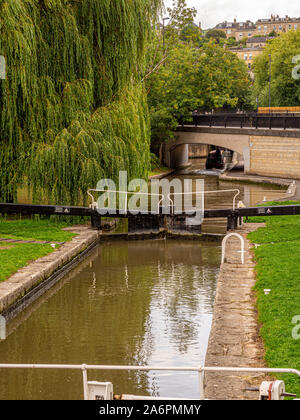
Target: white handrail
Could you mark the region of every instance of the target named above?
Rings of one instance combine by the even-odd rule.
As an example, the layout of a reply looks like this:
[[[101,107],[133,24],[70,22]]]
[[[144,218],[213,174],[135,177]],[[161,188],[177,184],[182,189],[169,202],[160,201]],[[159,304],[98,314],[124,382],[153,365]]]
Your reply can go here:
[[[220,367],[215,366],[211,367],[205,366],[170,366],[142,365],[138,366],[122,365],[97,365],[75,364],[0,364],[0,369],[14,368],[27,369],[59,369],[82,370],[112,370],[145,371],[174,371],[203,372],[201,371],[210,372],[243,372],[278,373],[288,373],[295,374],[300,377],[300,371],[293,368],[273,368],[239,367]]]
[[[230,234],[226,235],[222,242],[222,265],[225,261],[225,257],[226,247],[227,240],[231,237],[234,236],[240,239],[241,243],[241,261],[243,265],[244,263],[245,244],[244,238],[239,234],[237,233],[228,233]]]
[[[226,190],[215,190],[209,191],[189,192],[173,193],[169,193],[167,197],[171,203],[172,205],[172,212],[174,212],[174,200],[171,199],[171,196],[180,195],[184,196],[185,195],[202,195],[215,193],[234,192],[238,192],[234,195],[233,200],[233,210],[237,209],[236,208],[236,198],[240,195],[241,191],[238,189],[230,189]]]
[[[235,367],[206,367],[201,366],[187,367],[181,367],[143,366],[129,366],[107,365],[88,365],[84,364],[78,365],[56,364],[0,364],[0,369],[7,369],[11,368],[22,369],[54,369],[77,370],[81,370],[83,375],[84,394],[86,397],[87,393],[86,387],[87,385],[87,370],[116,370],[139,371],[176,371],[197,372],[199,376],[200,392],[200,399],[204,399],[203,384],[205,372],[237,372],[260,373],[285,373],[294,374],[300,377],[300,371],[296,369],[286,368],[267,368],[241,367],[243,368]]]
[[[128,198],[128,194],[146,195],[147,196],[161,197],[158,203],[158,212],[159,214],[159,209],[162,202],[164,201],[165,197],[163,194],[157,193],[159,194],[153,193],[138,192],[124,191],[115,190],[95,189],[88,189],[87,194],[91,197],[92,203],[92,207],[97,209],[97,203],[94,197],[91,193],[92,192],[114,193],[125,194],[125,206],[124,211],[127,212]],[[192,192],[170,193],[168,194],[167,198],[171,204],[172,212],[174,214],[174,200],[172,200],[171,196],[180,195],[184,196],[185,195],[197,195],[201,194],[202,196],[206,194],[211,194],[231,192],[236,192],[233,198],[233,211],[236,207],[236,199],[240,194],[240,189],[230,189],[228,190],[218,190],[208,191]]]
[[[88,189],[87,194],[91,197],[92,201],[92,206],[93,208],[97,208],[97,202],[95,202],[95,199],[91,192],[100,192],[125,194],[125,206],[124,210],[125,212],[129,209],[127,208],[128,202],[128,194],[145,195],[152,197],[163,197],[159,200],[158,205],[158,214],[159,212],[160,204],[164,201],[165,197],[163,194],[157,193],[159,194],[153,193],[148,193],[137,191],[139,192],[125,191],[112,190],[98,189]]]

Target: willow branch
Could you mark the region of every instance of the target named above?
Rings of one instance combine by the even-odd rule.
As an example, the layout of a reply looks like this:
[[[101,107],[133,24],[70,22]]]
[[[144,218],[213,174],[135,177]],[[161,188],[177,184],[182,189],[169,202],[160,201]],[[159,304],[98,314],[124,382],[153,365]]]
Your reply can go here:
[[[147,79],[150,75],[157,71],[166,60],[168,57],[169,56],[165,56],[151,71],[147,73],[141,81],[142,82]]]

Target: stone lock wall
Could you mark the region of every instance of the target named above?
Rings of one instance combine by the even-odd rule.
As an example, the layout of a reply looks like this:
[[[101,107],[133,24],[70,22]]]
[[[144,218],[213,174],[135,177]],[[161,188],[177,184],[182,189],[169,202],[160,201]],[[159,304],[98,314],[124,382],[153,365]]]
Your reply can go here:
[[[269,176],[274,176],[300,179],[300,138],[295,137],[255,136],[250,136],[249,141],[250,158],[249,163],[249,168],[246,172],[250,174],[255,174]]]
[[[190,145],[189,150],[189,158],[204,158],[208,156],[209,150],[209,146],[204,144],[193,144],[195,145]]]

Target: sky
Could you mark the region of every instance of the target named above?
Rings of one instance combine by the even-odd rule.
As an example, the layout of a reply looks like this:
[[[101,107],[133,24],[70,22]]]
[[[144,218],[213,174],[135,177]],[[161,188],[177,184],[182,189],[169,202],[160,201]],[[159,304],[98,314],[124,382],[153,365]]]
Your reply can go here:
[[[231,22],[235,18],[239,21],[244,21],[248,20],[255,21],[260,18],[269,18],[271,14],[279,15],[284,18],[286,14],[292,17],[300,17],[300,9],[299,0],[233,0],[186,0],[189,7],[194,7],[197,9],[198,13],[195,23],[201,22],[202,28],[206,29],[213,27],[226,20]],[[172,4],[172,0],[165,0],[165,6],[169,8]]]

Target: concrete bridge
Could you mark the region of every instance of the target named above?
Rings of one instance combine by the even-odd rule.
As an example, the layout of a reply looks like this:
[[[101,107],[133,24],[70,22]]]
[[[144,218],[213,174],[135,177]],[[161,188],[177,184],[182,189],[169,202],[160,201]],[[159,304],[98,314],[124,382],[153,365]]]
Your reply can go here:
[[[175,140],[169,142],[163,145],[161,151],[161,156],[164,163],[173,169],[181,167],[187,164],[189,156],[188,149],[189,145],[198,144],[206,144],[221,147],[236,152],[238,159],[244,163],[244,172],[247,174],[268,176],[297,179],[300,179],[300,130],[279,128],[275,129],[249,127],[245,128],[227,127],[199,127],[190,125],[178,126]]]

